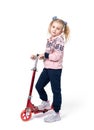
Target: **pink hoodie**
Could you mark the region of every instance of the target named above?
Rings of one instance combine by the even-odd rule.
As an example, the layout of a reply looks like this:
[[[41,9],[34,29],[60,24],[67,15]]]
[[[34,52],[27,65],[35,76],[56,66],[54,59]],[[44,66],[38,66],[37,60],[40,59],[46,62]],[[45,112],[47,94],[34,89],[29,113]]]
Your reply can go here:
[[[49,53],[49,58],[44,60],[44,67],[48,69],[62,69],[63,66],[62,65],[64,53],[64,45],[65,41],[63,36],[61,35],[60,35],[56,37],[52,39],[53,38],[49,38],[47,41],[46,47],[46,51],[45,52]]]

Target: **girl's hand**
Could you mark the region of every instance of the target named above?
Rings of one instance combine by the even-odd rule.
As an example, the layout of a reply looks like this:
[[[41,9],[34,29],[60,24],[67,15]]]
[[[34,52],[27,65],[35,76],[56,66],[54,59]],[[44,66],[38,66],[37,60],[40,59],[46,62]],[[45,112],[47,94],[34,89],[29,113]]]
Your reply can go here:
[[[30,59],[31,58],[33,60],[37,59],[36,58],[36,55],[31,55]]]
[[[44,54],[39,54],[38,58],[41,60],[44,59]]]

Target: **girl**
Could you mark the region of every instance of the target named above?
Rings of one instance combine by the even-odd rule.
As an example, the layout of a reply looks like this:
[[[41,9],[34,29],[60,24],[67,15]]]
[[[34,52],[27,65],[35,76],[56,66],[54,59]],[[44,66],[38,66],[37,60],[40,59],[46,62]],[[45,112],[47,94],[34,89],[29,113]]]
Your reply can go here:
[[[69,33],[69,28],[66,22],[61,19],[60,19],[55,16],[52,20],[49,26],[48,30],[51,36],[50,37],[47,41],[46,48],[45,52],[43,54],[39,54],[38,58],[40,59],[44,59],[44,67],[42,73],[41,73],[39,78],[36,84],[36,90],[37,90],[41,100],[42,100],[42,102],[38,107],[39,110],[48,109],[50,108],[50,104],[48,100],[47,94],[44,88],[49,82],[51,83],[51,87],[53,94],[53,103],[52,101],[53,112],[45,118],[44,119],[45,122],[52,122],[57,121],[61,119],[59,112],[61,108],[62,101],[61,88],[61,81],[62,65],[64,53],[64,45],[67,39],[68,39]],[[35,59],[36,56],[32,54],[31,59]]]

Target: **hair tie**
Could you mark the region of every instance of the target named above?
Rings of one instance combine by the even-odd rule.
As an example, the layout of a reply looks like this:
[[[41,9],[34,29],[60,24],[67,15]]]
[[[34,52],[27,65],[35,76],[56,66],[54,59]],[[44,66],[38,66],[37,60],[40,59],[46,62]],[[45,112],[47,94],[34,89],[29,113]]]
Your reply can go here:
[[[55,16],[51,18],[53,19],[51,20],[56,20],[57,18],[57,16]]]

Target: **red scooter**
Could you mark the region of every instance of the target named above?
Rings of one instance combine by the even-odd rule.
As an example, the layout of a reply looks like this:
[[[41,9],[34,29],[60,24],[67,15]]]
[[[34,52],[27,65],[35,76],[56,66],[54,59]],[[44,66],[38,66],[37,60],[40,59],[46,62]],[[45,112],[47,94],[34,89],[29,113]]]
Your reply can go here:
[[[36,114],[41,112],[44,113],[48,111],[49,110],[51,109],[49,109],[39,110],[38,107],[33,104],[32,105],[31,98],[33,87],[35,76],[37,69],[38,57],[38,53],[36,56],[34,68],[31,70],[33,70],[31,82],[30,86],[29,95],[28,96],[26,108],[22,111],[20,116],[23,121],[29,121],[32,116],[32,113]],[[51,108],[52,110],[52,107]]]

